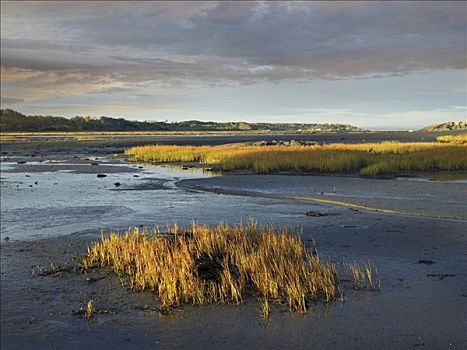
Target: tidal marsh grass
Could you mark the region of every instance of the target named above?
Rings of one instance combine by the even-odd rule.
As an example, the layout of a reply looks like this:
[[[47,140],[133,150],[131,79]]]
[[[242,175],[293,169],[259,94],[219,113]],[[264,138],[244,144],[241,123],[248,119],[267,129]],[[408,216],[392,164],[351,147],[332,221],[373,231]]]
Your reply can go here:
[[[439,136],[435,139],[439,142],[457,144],[467,144],[467,133],[463,134],[455,135],[447,135]]]
[[[86,316],[89,321],[93,316],[94,310],[95,310],[94,307],[93,300],[91,299],[87,302],[86,309]]]
[[[467,146],[463,145],[443,143],[416,143],[382,142],[383,143],[339,144],[292,146],[257,146],[241,144],[236,144],[220,146],[188,146],[158,145],[134,147],[126,150],[125,154],[131,160],[155,163],[174,162],[194,162],[215,167],[223,171],[229,171],[239,169],[246,169],[258,173],[268,173],[282,171],[306,171],[328,173],[359,173],[363,175],[369,175],[392,174],[404,172],[451,171],[467,171]]]
[[[261,313],[266,319],[269,314],[269,303],[284,304],[294,313],[305,313],[310,303],[320,300],[327,302],[334,300],[340,291],[337,273],[335,265],[321,259],[319,255],[308,251],[298,236],[286,228],[278,229],[272,226],[261,226],[250,220],[249,224],[207,226],[194,223],[190,226],[182,228],[174,225],[167,228],[167,233],[161,234],[159,230],[149,231],[136,228],[129,230],[122,235],[114,233],[91,245],[82,260],[82,266],[84,270],[94,267],[108,268],[117,274],[125,284],[133,290],[154,292],[160,301],[161,309],[165,310],[185,304],[199,305],[213,303],[240,304],[247,295],[256,296],[261,302]]]
[[[369,290],[376,291],[380,290],[380,283],[381,285],[380,279],[377,274],[376,270],[370,263],[362,265],[354,263],[349,265],[349,268],[352,279],[353,284],[353,288],[357,290],[360,289],[365,289]]]

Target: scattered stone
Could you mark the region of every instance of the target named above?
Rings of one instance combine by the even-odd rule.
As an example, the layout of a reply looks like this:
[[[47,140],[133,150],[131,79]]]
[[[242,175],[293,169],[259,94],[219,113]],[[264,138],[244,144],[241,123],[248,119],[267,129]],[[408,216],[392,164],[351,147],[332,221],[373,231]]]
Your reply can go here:
[[[32,275],[35,276],[60,276],[65,272],[71,273],[77,271],[76,267],[75,267],[71,265],[64,264],[64,265],[55,266],[51,263],[50,269],[46,269],[42,266],[38,266],[32,270]]]
[[[182,166],[182,170],[188,170],[189,168],[190,167],[184,166]]]
[[[103,178],[108,176],[105,174],[97,174],[98,179],[99,178]]]
[[[434,264],[435,262],[431,260],[419,260],[417,264],[421,264],[430,265]]]
[[[86,280],[88,283],[92,283],[102,280],[106,278],[107,277],[104,276],[95,278],[91,277],[87,277]]]
[[[38,322],[40,320],[33,318],[32,318],[26,323],[31,324],[33,324]]]
[[[116,182],[113,184],[117,187],[121,186],[121,183],[120,182]]]
[[[9,236],[5,236],[4,240],[7,241],[9,241],[10,237],[9,239]]]
[[[24,164],[27,162],[23,160],[19,160],[21,161],[17,161],[17,164]]]
[[[133,177],[137,178],[138,177],[140,176],[138,175],[133,175]]]
[[[254,141],[253,146],[267,146],[268,143],[265,141],[257,141],[259,142],[255,142]]]
[[[36,185],[38,185],[38,182],[36,181],[33,183]]]
[[[291,140],[289,144],[291,146],[298,146],[302,145],[302,143],[295,140]]]
[[[15,252],[20,252],[18,253],[32,251],[32,249],[26,248],[18,248],[20,249],[16,249]]]
[[[431,273],[433,274],[427,274],[428,277],[435,277],[441,280],[442,280],[446,277],[454,277],[457,275],[453,274],[436,273]]]
[[[312,217],[323,217],[328,216],[328,214],[319,212],[317,211],[310,211],[304,214],[307,216]]]
[[[92,165],[90,166],[98,166],[99,164],[100,163],[94,162],[90,164]]]

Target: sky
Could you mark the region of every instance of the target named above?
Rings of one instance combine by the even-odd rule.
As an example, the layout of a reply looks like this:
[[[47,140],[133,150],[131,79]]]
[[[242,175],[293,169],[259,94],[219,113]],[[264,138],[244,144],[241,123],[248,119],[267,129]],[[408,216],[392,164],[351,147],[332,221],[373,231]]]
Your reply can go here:
[[[261,122],[344,123],[374,129],[409,129],[450,120],[467,120],[467,2],[310,2],[122,2],[40,2],[1,1],[1,106],[29,114],[110,116],[138,120],[201,120]]]

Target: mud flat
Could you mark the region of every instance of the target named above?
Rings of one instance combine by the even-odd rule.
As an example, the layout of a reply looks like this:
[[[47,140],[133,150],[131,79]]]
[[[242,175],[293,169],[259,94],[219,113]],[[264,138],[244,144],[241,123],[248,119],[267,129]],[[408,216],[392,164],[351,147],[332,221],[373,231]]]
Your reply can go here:
[[[433,141],[441,134],[434,132],[427,132],[383,131],[381,132],[326,133],[300,134],[212,134],[208,135],[201,132],[195,135],[101,135],[95,140],[77,140],[57,137],[43,136],[36,136],[26,141],[13,141],[1,142],[2,155],[32,155],[37,157],[42,155],[70,153],[110,153],[121,152],[128,147],[153,144],[200,145],[217,145],[229,143],[235,143],[280,140],[288,141],[292,140],[301,141],[314,141],[322,143],[348,143],[394,141],[408,142]]]
[[[467,344],[465,328],[467,241],[465,229],[467,222],[467,183],[460,181],[415,181],[411,179],[372,179],[332,176],[213,176],[198,169],[192,171],[127,163],[117,157],[109,156],[105,149],[82,152],[73,149],[66,152],[41,151],[42,162],[24,154],[9,154],[7,161],[2,162],[1,187],[2,240],[1,245],[1,349],[146,348],[234,348],[402,349],[413,348],[436,349],[463,349]],[[117,278],[104,272],[80,273],[77,258],[86,252],[87,245],[109,230],[123,230],[131,226],[173,223],[185,224],[194,219],[202,223],[215,223],[221,220],[231,223],[247,220],[251,215],[260,222],[295,226],[307,246],[312,247],[314,240],[320,254],[339,265],[352,262],[366,263],[369,259],[378,269],[382,282],[380,292],[354,291],[345,275],[343,282],[346,301],[319,305],[303,316],[292,316],[286,308],[273,306],[270,320],[266,324],[258,317],[259,305],[253,298],[239,306],[219,305],[198,307],[186,306],[167,315],[159,314],[154,296],[148,293],[136,293],[122,288]],[[90,298],[99,312],[89,322],[79,313]],[[44,275],[38,265],[49,269],[52,262],[57,272]]]
[[[420,217],[458,220],[467,222],[467,180],[437,181],[420,178],[377,179],[352,176],[321,176],[317,175],[309,176],[287,175],[235,175],[231,176],[222,176],[204,179],[183,180],[177,183],[179,187],[195,190],[234,195],[281,199],[321,204],[371,212],[377,212],[405,216],[416,216]]]

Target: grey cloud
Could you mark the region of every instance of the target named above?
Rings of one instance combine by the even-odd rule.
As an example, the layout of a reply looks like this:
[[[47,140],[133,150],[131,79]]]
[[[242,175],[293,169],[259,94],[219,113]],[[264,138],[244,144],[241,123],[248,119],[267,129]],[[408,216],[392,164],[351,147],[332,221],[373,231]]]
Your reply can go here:
[[[56,3],[8,3],[2,6],[2,67],[34,70],[45,73],[34,77],[39,87],[41,79],[58,84],[74,80],[101,85],[106,81],[119,82],[118,89],[123,85],[153,82],[163,84],[173,84],[191,80],[213,84],[221,83],[248,84],[264,80],[276,82],[288,79],[297,80],[363,78],[402,75],[417,71],[466,68],[466,2],[388,2],[298,3],[280,2],[223,2],[217,3],[177,2]],[[21,26],[32,22],[35,26]]]
[[[20,98],[11,97],[7,96],[1,96],[1,98],[0,98],[2,106],[5,104],[14,104],[22,102],[24,102],[24,99]]]

